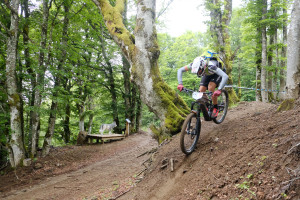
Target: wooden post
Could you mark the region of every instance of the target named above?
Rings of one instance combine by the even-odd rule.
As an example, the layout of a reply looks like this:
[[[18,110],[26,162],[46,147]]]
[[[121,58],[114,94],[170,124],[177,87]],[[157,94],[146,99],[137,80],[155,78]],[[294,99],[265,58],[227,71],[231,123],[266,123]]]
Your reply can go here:
[[[130,127],[131,121],[128,119],[126,119],[126,126],[125,133],[125,137],[129,136],[130,132]]]

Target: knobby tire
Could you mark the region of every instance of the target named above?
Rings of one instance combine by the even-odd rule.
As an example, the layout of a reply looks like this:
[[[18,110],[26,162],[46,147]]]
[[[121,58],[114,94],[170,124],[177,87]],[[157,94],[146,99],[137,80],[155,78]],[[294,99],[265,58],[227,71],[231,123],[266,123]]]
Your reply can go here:
[[[217,124],[219,124],[223,122],[226,116],[228,109],[229,100],[228,99],[228,92],[226,90],[222,90],[222,92],[220,96],[219,98],[218,96],[218,106],[220,111],[217,118],[214,118],[213,121]]]
[[[182,152],[186,154],[187,155],[191,154],[194,150],[197,144],[198,139],[199,139],[201,128],[201,120],[198,118],[197,120],[197,115],[194,113],[190,113],[186,118],[182,126],[181,132],[180,143],[181,148]]]

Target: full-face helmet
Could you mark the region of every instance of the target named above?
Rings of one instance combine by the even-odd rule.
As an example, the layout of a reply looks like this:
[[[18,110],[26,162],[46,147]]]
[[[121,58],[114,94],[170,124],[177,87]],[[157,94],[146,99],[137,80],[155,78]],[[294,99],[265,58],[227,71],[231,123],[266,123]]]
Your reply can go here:
[[[196,57],[193,62],[192,64],[191,71],[193,73],[197,74],[198,77],[199,75],[199,77],[203,75],[204,72],[206,67],[207,67],[207,63],[205,59],[203,58],[205,57]]]

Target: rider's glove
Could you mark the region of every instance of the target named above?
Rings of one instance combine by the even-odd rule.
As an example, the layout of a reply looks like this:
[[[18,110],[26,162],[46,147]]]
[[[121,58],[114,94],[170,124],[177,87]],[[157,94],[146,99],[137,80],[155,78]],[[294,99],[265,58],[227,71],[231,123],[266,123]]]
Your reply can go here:
[[[183,91],[181,90],[185,87],[181,84],[180,83],[177,87],[178,90],[181,91]]]
[[[216,97],[220,96],[221,92],[221,90],[218,90],[214,92],[212,96]]]

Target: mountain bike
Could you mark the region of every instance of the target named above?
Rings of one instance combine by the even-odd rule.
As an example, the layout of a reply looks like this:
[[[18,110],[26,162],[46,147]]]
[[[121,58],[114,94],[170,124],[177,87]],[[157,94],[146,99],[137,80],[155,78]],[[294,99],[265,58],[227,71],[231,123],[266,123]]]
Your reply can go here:
[[[219,112],[217,118],[212,118],[211,116],[213,109],[212,96],[213,92],[197,92],[183,87],[183,92],[192,93],[192,97],[195,101],[191,102],[191,112],[186,118],[182,126],[181,132],[180,143],[181,151],[187,155],[191,154],[194,150],[200,136],[201,126],[201,112],[205,121],[212,121],[217,124],[219,124],[223,122],[226,116],[228,108],[228,93],[226,90],[222,90],[221,94],[218,98],[218,106]],[[196,107],[196,109],[193,108]]]

